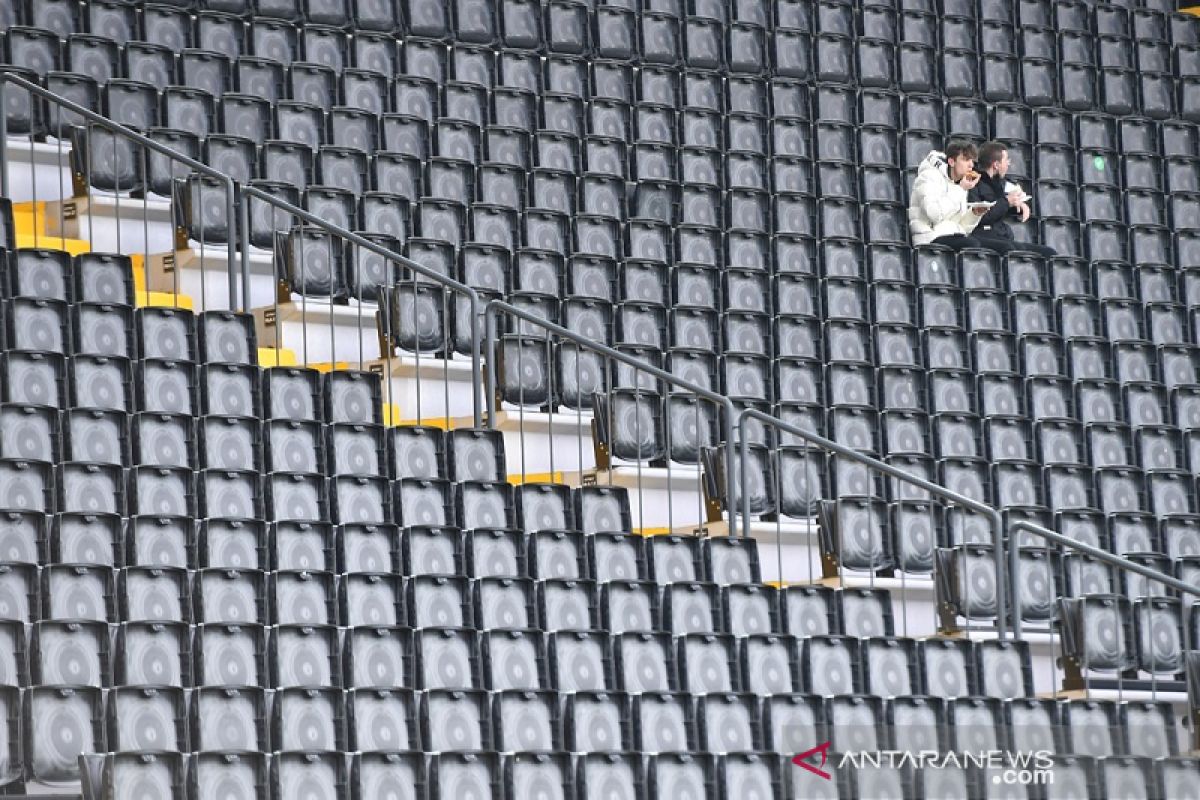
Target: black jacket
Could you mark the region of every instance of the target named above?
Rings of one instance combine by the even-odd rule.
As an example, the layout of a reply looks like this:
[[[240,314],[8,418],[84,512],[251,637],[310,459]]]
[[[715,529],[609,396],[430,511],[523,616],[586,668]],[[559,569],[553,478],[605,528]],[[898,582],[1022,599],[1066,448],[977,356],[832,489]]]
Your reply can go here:
[[[993,206],[981,217],[975,231],[984,235],[1012,240],[1014,236],[1006,220],[1011,213],[1016,213],[1016,209],[1009,205],[1004,189],[1006,179],[1000,176],[990,176],[986,173],[982,173],[979,182],[968,194],[969,202],[994,202]]]

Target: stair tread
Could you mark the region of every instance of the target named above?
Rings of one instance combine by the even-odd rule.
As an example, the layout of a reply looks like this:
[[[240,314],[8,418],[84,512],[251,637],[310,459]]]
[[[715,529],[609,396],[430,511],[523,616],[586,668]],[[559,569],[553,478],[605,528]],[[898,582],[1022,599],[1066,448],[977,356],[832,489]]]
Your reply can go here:
[[[194,309],[193,299],[187,295],[150,291],[136,290],[136,306],[172,307]]]

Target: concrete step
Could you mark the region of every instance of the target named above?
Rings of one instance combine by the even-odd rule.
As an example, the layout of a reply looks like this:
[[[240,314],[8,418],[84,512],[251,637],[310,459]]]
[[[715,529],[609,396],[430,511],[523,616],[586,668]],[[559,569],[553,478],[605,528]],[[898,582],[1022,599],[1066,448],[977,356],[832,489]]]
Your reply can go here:
[[[145,281],[150,288],[161,291],[177,291],[188,294],[197,300],[199,310],[223,310],[239,307],[241,293],[240,260],[234,264],[236,275],[236,297],[230,298],[227,248],[220,246],[201,247],[195,244],[187,248],[152,254],[146,260]],[[278,297],[278,282],[274,273],[273,256],[268,251],[252,250],[247,263],[249,275],[249,302],[243,305],[248,308],[271,307]]]
[[[47,203],[43,201],[14,203],[12,211],[16,244],[17,248],[35,248],[65,250],[73,256],[90,251],[90,244],[87,240],[66,238],[49,234],[46,213]]]
[[[170,200],[156,197],[136,198],[92,192],[89,196],[75,197],[47,204],[47,233],[66,237],[87,239],[96,251],[119,253],[130,255],[173,251],[175,246],[175,228]]]
[[[254,309],[254,314],[259,345],[263,347],[281,347],[293,350],[303,363],[341,361],[358,365],[381,359],[383,355],[376,322],[377,307],[373,304],[335,304],[323,299],[306,298],[298,302],[291,301]],[[422,362],[442,361],[431,357],[423,357]]]
[[[554,473],[562,474],[581,473],[595,470],[596,464],[592,431],[592,416],[590,412],[583,414],[574,412],[554,413],[503,410],[498,412],[495,427],[504,432],[507,467],[510,475],[518,478],[522,475]]]
[[[14,203],[33,201],[56,201],[73,196],[73,176],[70,159],[70,143],[53,140],[46,142],[34,142],[27,137],[12,136],[5,143],[7,160],[8,196]]]
[[[427,357],[416,358],[410,355],[397,355],[389,359],[377,358],[363,366],[381,375],[383,382],[382,391],[386,423],[392,425],[426,424],[444,428],[467,427],[473,426],[473,370],[469,359],[442,359]],[[301,359],[302,351],[291,347]],[[350,363],[357,366],[357,360],[350,359]]]
[[[618,486],[628,488],[633,531],[648,535],[671,532],[685,532],[697,530],[706,521],[705,498],[700,467],[685,465],[672,465],[668,467],[652,467],[629,465],[617,465],[607,469],[584,474],[581,479],[585,485]]]

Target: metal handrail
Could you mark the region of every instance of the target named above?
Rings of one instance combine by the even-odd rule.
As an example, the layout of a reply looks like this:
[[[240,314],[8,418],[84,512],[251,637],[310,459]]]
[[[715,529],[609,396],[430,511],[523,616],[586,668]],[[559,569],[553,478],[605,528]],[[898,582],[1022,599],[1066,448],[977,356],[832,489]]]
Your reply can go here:
[[[251,186],[241,186],[242,207],[238,213],[238,184],[233,178],[180,152],[155,141],[5,70],[0,69],[0,195],[8,195],[8,163],[7,148],[3,144],[7,138],[7,120],[4,112],[5,86],[9,83],[77,114],[94,123],[139,145],[182,164],[196,172],[218,181],[225,189],[227,217],[231,222],[236,219],[241,222],[239,236],[229,235],[227,245],[230,306],[238,295],[238,282],[235,266],[238,262],[238,247],[240,243],[241,297],[240,309],[245,310],[249,299],[249,215],[247,198],[254,197],[348,242],[401,265],[444,287],[467,296],[471,303],[472,317],[471,330],[473,375],[480,375],[481,339],[478,327],[478,311],[481,301],[476,290],[387,249],[353,232],[332,224],[298,207]],[[473,415],[476,428],[481,424],[482,412],[481,385],[477,379],[473,384]]]
[[[1026,520],[1020,520],[1013,523],[1009,529],[1013,533],[1025,531],[1065,547],[1071,548],[1117,568],[1133,572],[1181,592],[1200,597],[1200,586],[1191,585],[1179,579],[1116,554],[1074,539]],[[1013,547],[1010,553],[1010,568],[1015,573],[1018,564],[1019,548]]]
[[[231,221],[236,218],[236,183],[233,178],[180,152],[153,140],[82,106],[26,80],[0,67],[0,195],[9,196],[7,140],[6,85],[11,84],[47,101],[66,109],[109,131],[152,151],[178,162],[196,172],[214,179],[222,184],[226,197],[226,211]],[[230,298],[236,297],[236,278],[233,268],[236,252],[236,242],[231,235],[227,244],[229,267],[229,282]]]
[[[1020,607],[1007,603],[1007,583],[1019,568],[1019,549],[1011,538],[1007,571],[1003,559],[1003,519],[1001,511],[750,407],[738,412],[732,400],[608,346],[590,340],[559,325],[547,321],[496,298],[487,303],[484,310],[488,384],[495,387],[496,355],[495,313],[504,312],[612,360],[623,363],[723,407],[726,413],[722,424],[725,442],[733,443],[735,426],[738,431],[741,487],[747,485],[749,441],[745,420],[756,419],[818,447],[862,464],[881,473],[910,484],[944,500],[988,517],[996,532],[992,547],[997,569],[997,633],[1006,638],[1006,610],[1015,636],[1021,636]],[[225,191],[228,219],[240,219],[241,308],[249,299],[249,204],[243,201],[238,215],[237,184],[232,177],[4,69],[0,67],[0,195],[8,195],[7,117],[4,111],[6,86],[10,84],[70,111],[107,130],[219,182]],[[472,380],[474,425],[480,427],[485,403],[489,425],[495,421],[495,396],[489,392],[482,398],[481,349],[478,312],[481,299],[478,291],[252,186],[241,186],[242,199],[254,197],[331,234],[411,270],[452,291],[467,295],[471,302]],[[1014,522],[1009,533],[1024,531],[1064,547],[1071,548],[1117,568],[1130,571],[1181,592],[1200,597],[1200,588],[1158,571],[1027,521]],[[230,298],[239,296],[236,271],[238,239],[231,235],[227,243]],[[750,537],[749,494],[743,490],[740,511],[743,537]],[[735,468],[733,447],[724,447],[727,497]],[[736,531],[738,511],[730,507],[730,528]]]
[[[749,443],[748,426],[744,423],[752,418],[790,434],[820,449],[827,450],[899,480],[906,482],[946,501],[988,517],[995,532],[992,548],[997,577],[997,632],[1001,639],[1007,637],[1006,622],[1007,596],[1002,542],[1003,518],[998,510],[925,479],[906,472],[886,463],[753,408],[747,408],[741,412],[738,423],[740,470],[742,530],[744,537],[750,538],[750,494],[744,489],[748,477]],[[1019,620],[1014,620],[1014,631],[1019,635]]]
[[[495,317],[497,312],[503,312],[523,321],[545,329],[548,333],[565,339],[584,349],[594,351],[607,358],[633,367],[652,376],[665,383],[678,387],[684,391],[723,407],[725,411],[722,427],[726,441],[733,441],[734,421],[738,412],[731,398],[687,381],[649,363],[608,346],[589,339],[562,326],[539,317],[499,299],[493,299],[487,303],[484,314],[487,352],[487,371],[488,385],[494,389],[487,393],[488,424],[494,424],[495,419],[496,353],[496,335]],[[731,448],[726,448],[725,457],[727,483],[733,479],[734,460]]]
[[[1003,516],[999,510],[938,485],[828,439],[752,408],[747,408],[739,416],[740,481],[744,488],[748,476],[749,448],[748,427],[743,422],[752,418],[795,436],[817,448],[830,451],[924,490],[949,502],[989,517],[996,532],[992,546],[997,578],[997,633],[1002,638],[1007,638],[1007,626],[1011,626],[1013,638],[1021,638],[1022,624],[1019,605],[1014,601],[1007,610],[1009,619],[1005,622],[1009,580],[1019,573],[1019,548],[1016,544],[1016,534],[1024,531],[1056,544],[1081,552],[1116,568],[1133,572],[1181,592],[1200,597],[1200,588],[1141,564],[1025,520],[1018,520],[1009,527],[1009,557],[1007,565],[1003,557]],[[742,533],[747,539],[750,535],[749,494],[742,490]]]
[[[394,252],[356,233],[337,226],[303,209],[252,186],[243,186],[240,216],[241,264],[243,303],[248,302],[249,294],[250,227],[248,198],[255,198],[348,242],[407,268],[447,289],[467,296],[471,303],[471,348],[473,407],[474,427],[481,427],[483,403],[481,381],[477,379],[481,374],[481,343],[478,316],[481,299],[477,290],[419,263]]]

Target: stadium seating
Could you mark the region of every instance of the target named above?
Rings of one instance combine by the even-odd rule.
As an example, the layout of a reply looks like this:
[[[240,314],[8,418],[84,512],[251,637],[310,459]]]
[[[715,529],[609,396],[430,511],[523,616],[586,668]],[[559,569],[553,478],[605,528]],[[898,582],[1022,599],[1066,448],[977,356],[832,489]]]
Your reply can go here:
[[[186,2],[24,0],[0,5],[0,59],[17,74],[447,277],[710,389],[1024,519],[1194,583],[1200,548],[1200,238],[1200,21],[1163,2],[824,0],[642,1],[201,0]],[[810,797],[995,797],[987,770],[856,769],[817,789],[792,757],[828,740],[834,750],[1041,747],[1055,752],[1055,797],[1190,797],[1198,769],[1159,690],[1180,690],[1199,631],[1191,599],[1091,558],[1013,536],[1015,599],[1023,624],[1058,641],[1066,687],[1148,686],[1150,698],[1035,697],[1030,642],[968,637],[914,638],[887,588],[767,583],[753,540],[635,530],[625,488],[511,479],[504,435],[493,429],[393,424],[376,372],[258,364],[255,318],[223,308],[142,303],[130,255],[17,245],[18,210],[3,199],[0,292],[0,794],[56,783],[98,797]],[[497,394],[509,408],[589,412],[599,446],[624,464],[701,468],[711,500],[730,512],[744,490],[757,520],[816,521],[825,577],[933,579],[942,629],[995,626],[999,607],[991,531],[972,516],[765,426],[751,434],[749,483],[724,474],[723,412],[516,321],[503,321]],[[253,202],[246,232],[215,202],[212,179],[188,174],[9,86],[3,111],[9,135],[66,142],[86,192],[170,198],[188,239],[273,250],[272,269],[294,296],[375,310],[390,348],[440,361],[470,353],[469,312],[440,288],[361,248]],[[1017,236],[1055,246],[1057,258],[909,246],[905,208],[915,166],[951,134],[1004,142],[1036,216]]]

